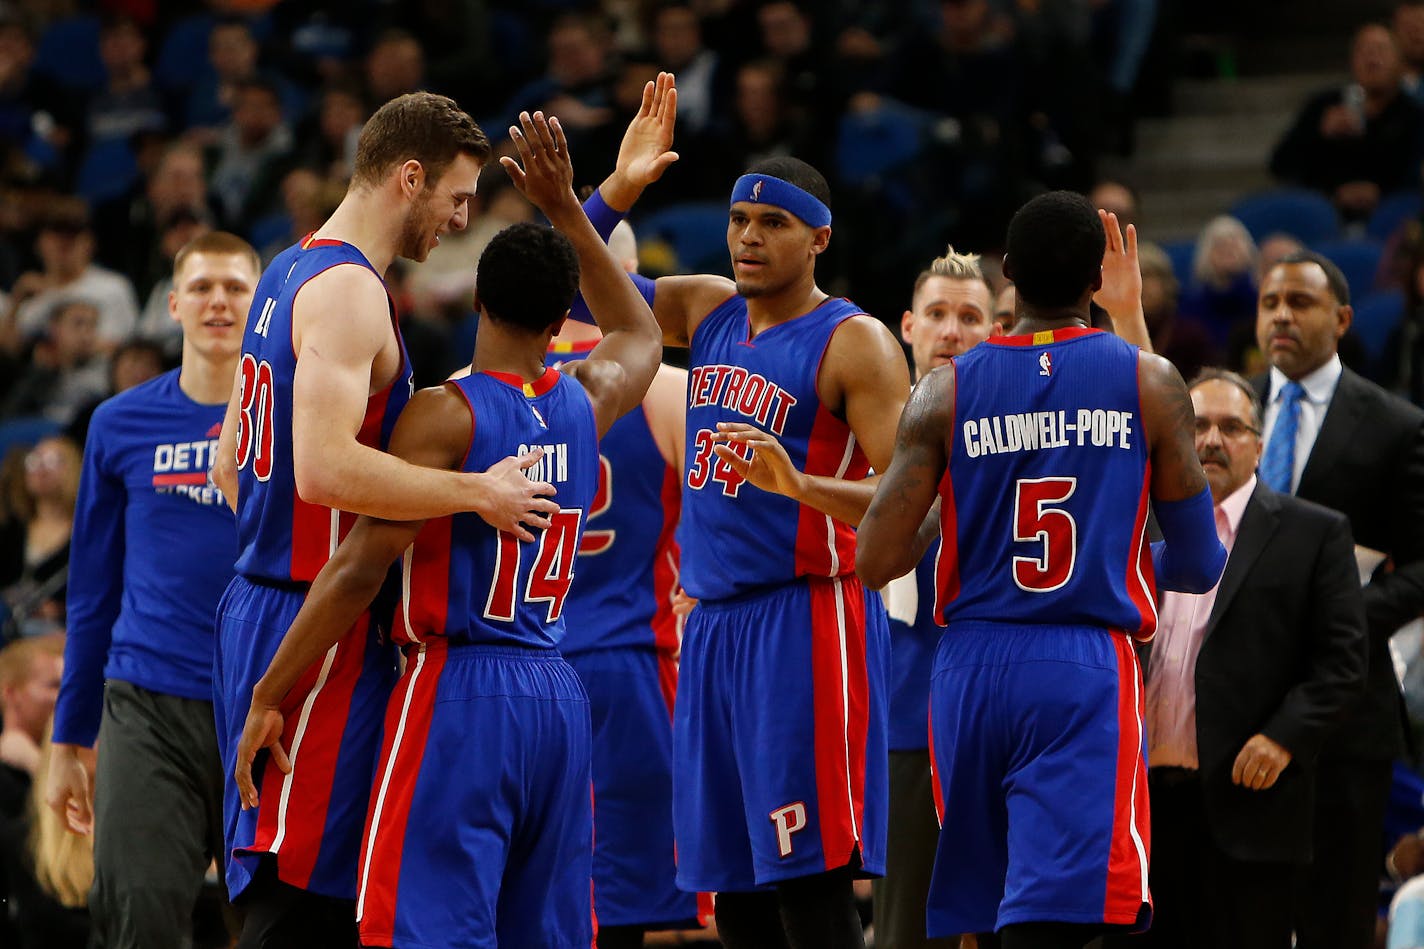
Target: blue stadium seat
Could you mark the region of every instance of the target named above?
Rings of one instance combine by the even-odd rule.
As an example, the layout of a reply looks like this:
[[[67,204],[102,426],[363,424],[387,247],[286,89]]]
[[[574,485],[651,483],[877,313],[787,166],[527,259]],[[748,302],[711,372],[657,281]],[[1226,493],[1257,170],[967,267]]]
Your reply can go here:
[[[38,72],[69,88],[90,92],[99,91],[104,85],[108,76],[99,56],[100,19],[92,15],[80,15],[53,22],[45,29],[38,42],[33,68]]]
[[[1193,238],[1162,243],[1161,247],[1171,262],[1173,271],[1180,285],[1184,288],[1191,284],[1193,279],[1192,269],[1196,250],[1196,242]]]
[[[727,231],[728,213],[726,204],[712,202],[688,202],[668,206],[634,222],[639,240],[660,239],[671,245],[677,256],[683,272],[706,272],[725,273],[728,269]]]
[[[1359,338],[1373,359],[1380,358],[1392,334],[1397,327],[1404,314],[1405,300],[1401,290],[1386,290],[1373,293],[1363,297],[1354,304],[1352,330]]]
[[[1339,235],[1339,219],[1333,204],[1320,193],[1303,189],[1278,189],[1250,194],[1236,203],[1228,212],[1242,222],[1257,242],[1277,232],[1290,234],[1307,244],[1333,240]]]
[[[0,424],[0,460],[4,459],[13,448],[29,448],[42,439],[59,432],[62,428],[59,424],[47,418],[37,416],[33,417],[15,417]]]
[[[1415,190],[1396,192],[1384,197],[1370,217],[1366,226],[1366,233],[1372,239],[1383,241],[1391,237],[1404,221],[1419,217],[1424,210],[1424,195],[1416,188]]]
[[[853,186],[879,184],[879,179],[912,160],[921,153],[924,143],[925,119],[922,113],[894,101],[882,101],[881,106],[873,111],[845,114],[839,125],[836,149],[836,165],[841,182]]]
[[[1322,241],[1313,245],[1314,250],[1333,261],[1343,272],[1350,288],[1352,300],[1361,300],[1373,293],[1376,274],[1379,267],[1382,250],[1381,244],[1368,240]]]

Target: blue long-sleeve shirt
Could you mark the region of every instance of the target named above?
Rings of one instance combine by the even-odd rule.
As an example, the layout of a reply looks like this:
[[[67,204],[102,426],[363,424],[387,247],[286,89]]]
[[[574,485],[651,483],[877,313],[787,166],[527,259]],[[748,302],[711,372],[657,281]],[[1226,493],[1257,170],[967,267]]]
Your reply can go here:
[[[198,404],[180,390],[177,369],[108,400],[95,411],[88,433],[73,529],[67,605],[68,627],[64,672],[54,720],[54,741],[91,747],[98,735],[105,678],[117,679],[163,694],[211,702],[215,615],[218,601],[231,578],[237,551],[235,519],[222,494],[207,479],[226,406]]]

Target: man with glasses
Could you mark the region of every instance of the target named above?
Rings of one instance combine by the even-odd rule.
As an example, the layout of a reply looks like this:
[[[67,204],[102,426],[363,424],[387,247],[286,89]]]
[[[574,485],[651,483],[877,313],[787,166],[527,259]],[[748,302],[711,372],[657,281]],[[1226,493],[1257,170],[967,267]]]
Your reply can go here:
[[[1189,386],[1195,414],[1195,448],[1210,485],[1218,535],[1229,555],[1219,586],[1202,595],[1167,592],[1161,597],[1158,633],[1144,662],[1150,796],[1154,813],[1150,886],[1155,899],[1153,929],[1131,942],[1140,949],[1198,946],[1290,949],[1292,888],[1310,859],[1316,754],[1343,706],[1364,688],[1366,652],[1364,615],[1349,523],[1343,515],[1268,488],[1255,474],[1262,454],[1261,412],[1250,383],[1234,373],[1208,369]]]

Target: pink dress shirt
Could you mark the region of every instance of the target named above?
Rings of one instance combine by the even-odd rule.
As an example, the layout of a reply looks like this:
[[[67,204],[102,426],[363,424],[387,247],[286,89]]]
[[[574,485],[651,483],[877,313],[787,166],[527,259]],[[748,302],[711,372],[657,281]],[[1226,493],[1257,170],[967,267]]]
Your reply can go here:
[[[1146,713],[1149,767],[1171,766],[1193,769],[1199,768],[1196,737],[1195,692],[1195,667],[1218,590],[1214,588],[1202,595],[1165,592],[1160,603],[1158,628],[1153,643],[1146,686]],[[1254,476],[1214,508],[1217,536],[1230,555],[1244,512],[1258,479]]]

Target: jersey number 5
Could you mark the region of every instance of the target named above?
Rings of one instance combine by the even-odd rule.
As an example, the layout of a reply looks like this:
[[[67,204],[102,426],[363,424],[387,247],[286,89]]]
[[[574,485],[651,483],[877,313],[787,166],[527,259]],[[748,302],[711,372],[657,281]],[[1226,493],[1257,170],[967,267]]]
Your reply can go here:
[[[559,510],[551,516],[551,525],[540,535],[534,562],[530,571],[523,598],[525,603],[548,602],[546,622],[553,624],[559,617],[572,580],[582,514],[580,509]],[[521,545],[514,535],[502,531],[498,536],[497,560],[484,614],[487,619],[509,622],[514,621],[517,607],[516,598],[521,556]]]
[[[264,360],[259,364],[251,354],[244,353],[240,366],[241,381],[240,408],[237,435],[237,463],[239,470],[245,469],[250,461],[253,473],[259,481],[267,482],[272,474],[274,381],[271,364]]]
[[[1058,506],[1071,498],[1076,488],[1076,478],[1019,479],[1015,486],[1014,515],[1014,541],[1021,543],[1040,543],[1041,550],[1038,556],[1013,556],[1013,577],[1017,586],[1026,592],[1039,593],[1051,592],[1064,586],[1072,576],[1077,554],[1077,526],[1073,516]]]

